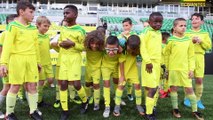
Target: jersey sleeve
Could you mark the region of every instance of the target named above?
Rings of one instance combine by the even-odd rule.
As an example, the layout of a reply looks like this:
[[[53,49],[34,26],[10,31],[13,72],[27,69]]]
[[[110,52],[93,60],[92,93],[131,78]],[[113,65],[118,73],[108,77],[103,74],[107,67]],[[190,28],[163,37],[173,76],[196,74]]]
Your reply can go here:
[[[119,56],[119,63],[122,63],[126,61],[126,55],[122,54]]]
[[[169,57],[171,53],[171,46],[172,42],[170,40],[167,45],[165,47],[163,51],[164,58],[164,62],[167,69],[169,69]]]
[[[140,52],[144,63],[145,62],[147,64],[151,63],[150,57],[148,53],[147,48],[148,34],[146,33],[142,33],[140,36],[141,43],[140,48]]]
[[[3,45],[3,44],[5,37],[6,31],[2,32],[2,34],[0,36],[0,47],[4,46]]]
[[[211,40],[209,36],[209,33],[208,32],[205,36],[205,39],[200,41],[203,41],[201,42],[201,46],[205,51],[210,50],[211,50],[212,44],[211,45]]]
[[[35,32],[35,39],[34,37],[35,41],[36,51],[37,63],[40,64],[41,60],[40,62],[40,57],[39,44],[38,38],[37,35],[38,37],[38,32]]]
[[[13,45],[14,39],[15,41],[16,30],[13,26],[9,26],[7,29],[7,33],[5,37],[6,40],[4,42],[2,54],[1,59],[1,63],[0,61],[1,65],[7,65],[9,61],[9,59]]]
[[[190,71],[194,71],[195,67],[195,59],[194,54],[195,56],[194,45],[192,41],[191,41],[189,46],[188,53],[188,63],[189,69]]]
[[[85,34],[82,30],[81,32],[80,30],[78,38],[78,42],[76,42],[74,47],[76,50],[83,51],[84,50],[84,46]]]

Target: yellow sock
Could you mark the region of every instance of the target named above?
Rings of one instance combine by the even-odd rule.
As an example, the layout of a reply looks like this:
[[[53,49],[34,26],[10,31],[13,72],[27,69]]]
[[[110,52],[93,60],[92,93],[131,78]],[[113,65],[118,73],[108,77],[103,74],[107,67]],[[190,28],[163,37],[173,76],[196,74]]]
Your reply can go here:
[[[38,93],[32,94],[28,93],[28,97],[30,110],[30,114],[31,114],[36,110],[37,110],[38,97]]]
[[[142,95],[141,89],[137,90],[135,88],[135,93],[136,101],[136,105],[141,105],[141,103],[142,97],[141,99]]]
[[[197,99],[198,102],[201,98],[203,91],[203,84],[199,85],[201,84],[196,84],[195,87],[195,92]]]
[[[123,92],[123,90],[117,89],[116,92],[115,99],[115,103],[116,105],[120,105],[121,103],[121,99]]]
[[[83,103],[87,102],[87,99],[84,87],[82,86],[81,85],[81,89],[77,91],[77,92]]]
[[[148,114],[149,115],[153,113],[154,101],[154,99],[149,97],[146,97],[146,114]]]
[[[164,79],[164,89],[163,87],[164,91],[166,91],[167,92],[169,88],[168,80]]]
[[[154,96],[154,106],[157,106],[157,102],[159,97],[159,90],[158,88]]]
[[[189,98],[192,108],[192,112],[196,112],[197,110],[197,102],[195,94],[194,93],[186,96]]]
[[[43,94],[43,90],[44,86],[38,86],[38,103],[42,102]]]
[[[127,85],[127,94],[132,94],[132,90],[133,86],[132,83],[128,82]]]
[[[68,97],[67,99],[68,95],[68,91],[67,90],[63,91],[60,90],[60,101],[63,111],[68,111]]]
[[[23,98],[23,85],[21,85],[19,91],[18,92],[18,96],[19,98]]]
[[[94,89],[94,102],[95,104],[99,104],[100,102],[100,88],[98,89]]]
[[[60,86],[58,85],[56,85],[56,100],[60,100],[60,93],[59,95]]]
[[[116,94],[117,87],[118,89],[118,84],[115,84],[114,82],[114,91]]]
[[[70,99],[74,99],[75,97],[75,89],[73,85],[68,85],[68,88]]]
[[[173,109],[178,109],[178,97],[177,92],[171,92],[170,95]]]
[[[87,97],[91,97],[92,95],[92,91],[91,87],[86,87],[85,85],[84,89],[85,88],[86,95]]]
[[[6,97],[6,115],[13,113],[14,113],[14,109],[16,102],[16,98],[17,94],[15,94],[8,92],[8,93]]]
[[[104,97],[105,103],[105,107],[109,107],[110,105],[110,88],[104,87]]]

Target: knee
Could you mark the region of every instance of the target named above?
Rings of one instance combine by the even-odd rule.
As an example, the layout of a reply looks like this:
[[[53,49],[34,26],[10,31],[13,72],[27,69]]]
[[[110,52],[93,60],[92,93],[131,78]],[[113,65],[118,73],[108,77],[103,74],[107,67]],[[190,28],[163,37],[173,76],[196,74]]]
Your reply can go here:
[[[92,82],[86,82],[86,87],[88,87],[92,86]]]
[[[76,90],[80,90],[81,89],[81,85],[80,81],[76,81],[78,82],[74,82],[74,86]]]
[[[200,84],[199,85],[203,84],[203,79],[201,78],[196,78],[196,84]]]
[[[135,84],[134,86],[136,90],[140,90],[141,89],[140,84]]]
[[[106,88],[110,87],[110,81],[109,80],[105,80],[104,83],[104,87],[108,87]]]
[[[68,82],[66,81],[62,81],[61,83],[61,87],[60,88],[62,91],[67,90],[68,86]]]

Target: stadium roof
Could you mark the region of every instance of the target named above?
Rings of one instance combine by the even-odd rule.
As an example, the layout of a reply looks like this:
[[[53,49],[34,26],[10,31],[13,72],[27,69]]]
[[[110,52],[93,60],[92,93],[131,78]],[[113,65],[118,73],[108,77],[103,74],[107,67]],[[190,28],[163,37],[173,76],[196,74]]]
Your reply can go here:
[[[159,2],[161,0],[50,0],[51,2],[62,3],[71,3],[75,2],[74,3],[86,2],[90,2],[105,3],[120,3],[118,4],[122,3],[126,3],[137,4],[155,4]]]

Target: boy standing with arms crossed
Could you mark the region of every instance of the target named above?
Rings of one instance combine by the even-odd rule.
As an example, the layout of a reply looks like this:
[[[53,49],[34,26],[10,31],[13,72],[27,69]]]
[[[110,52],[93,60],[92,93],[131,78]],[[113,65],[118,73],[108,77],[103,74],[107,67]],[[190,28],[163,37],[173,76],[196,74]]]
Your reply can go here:
[[[204,23],[203,18],[204,18],[202,14],[198,13],[194,13],[191,18],[192,22],[192,28],[186,31],[186,35],[190,37],[192,40],[195,46],[195,69],[194,73],[195,77],[195,94],[197,98],[197,100],[198,108],[202,109],[206,109],[201,101],[201,97],[203,92],[203,81],[205,66],[205,58],[204,60],[205,51],[210,50],[212,46],[211,43],[210,36],[209,38],[209,33],[201,28],[201,25]],[[189,99],[185,99],[183,104],[189,107],[191,106]]]
[[[36,27],[29,24],[33,20],[34,16],[35,7],[29,2],[20,1],[17,5],[17,12],[18,16],[16,20],[16,21],[10,23],[7,29],[6,40],[4,43],[1,60],[1,64],[0,71],[1,76],[7,76],[8,72],[9,74],[9,82],[11,86],[7,95],[6,100],[6,119],[10,119],[15,120],[17,119],[14,113],[14,109],[16,102],[16,97],[19,89],[22,84],[26,84],[26,90],[28,93],[29,104],[30,110],[30,117],[36,120],[41,120],[42,118],[41,117],[36,110],[37,110],[38,94],[36,90],[36,86],[38,81],[38,68],[41,69],[40,64],[39,66],[40,59],[38,45]],[[9,65],[9,67],[6,66]]]
[[[76,24],[76,19],[78,15],[78,10],[76,6],[72,5],[66,5],[64,9],[64,19],[67,23],[67,26],[63,26],[60,36],[59,41],[60,51],[61,57],[60,61],[59,80],[61,81],[60,94],[60,99],[61,105],[63,110],[61,116],[60,120],[67,120],[69,115],[68,108],[68,98],[67,100],[68,94],[67,90],[68,88],[68,84],[74,84],[75,89],[76,89],[78,94],[82,101],[81,114],[85,113],[87,109],[88,105],[86,94],[84,89],[81,85],[81,57],[81,53],[84,48],[84,42],[86,31],[80,27],[81,26]]]
[[[145,101],[146,109],[146,116],[145,114],[146,119],[150,120],[154,120],[156,119],[154,115],[153,114],[154,101],[154,96],[159,85],[160,77],[160,72],[161,52],[161,46],[162,38],[161,34],[160,29],[162,25],[163,20],[163,16],[158,12],[153,12],[149,17],[149,26],[145,28],[140,36],[141,41],[140,50],[141,55],[143,60],[142,63],[142,86],[144,86],[146,91],[148,92],[146,98],[146,103]]]

